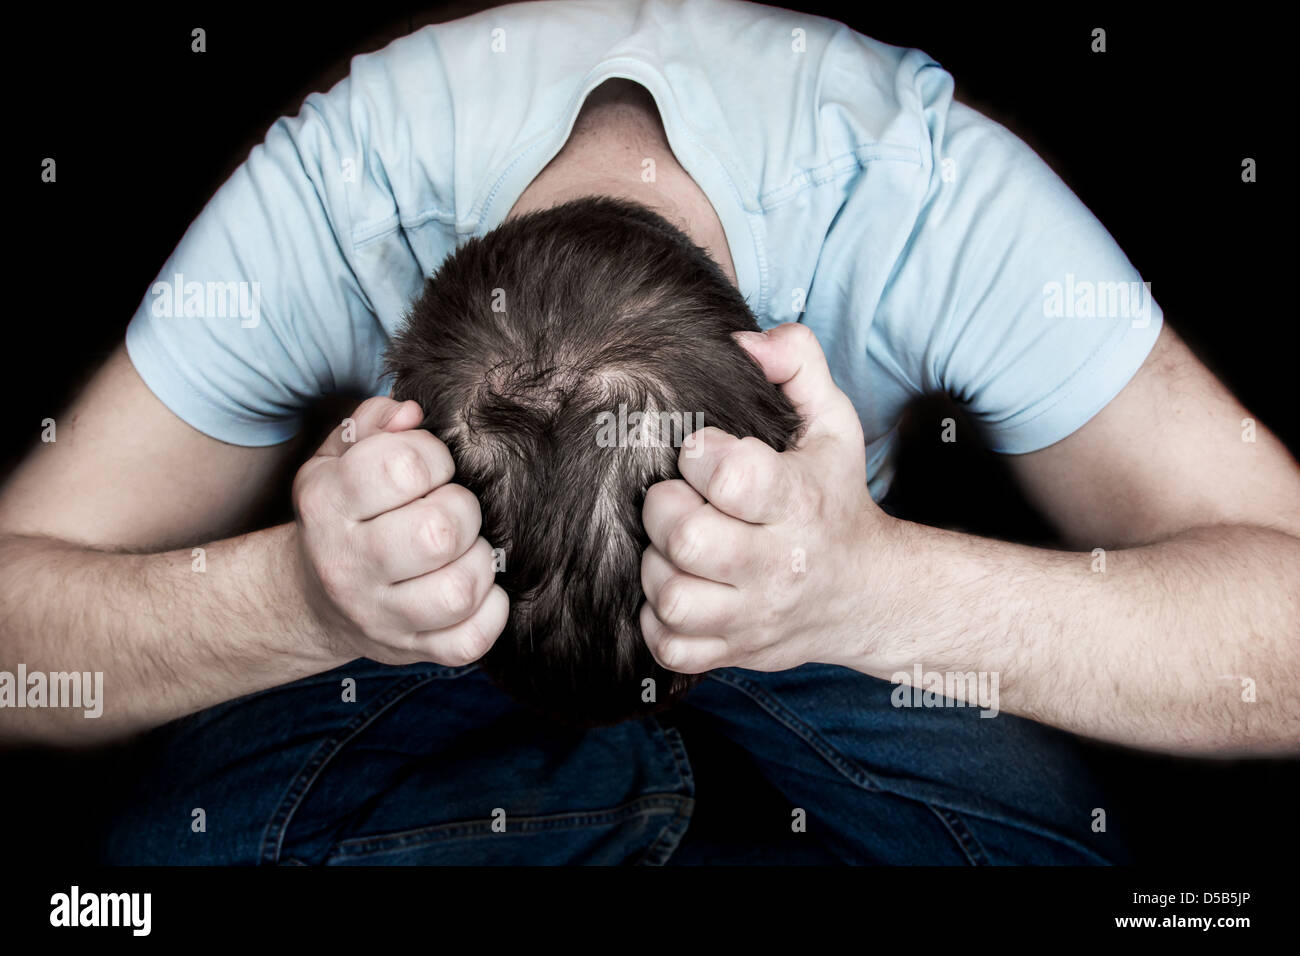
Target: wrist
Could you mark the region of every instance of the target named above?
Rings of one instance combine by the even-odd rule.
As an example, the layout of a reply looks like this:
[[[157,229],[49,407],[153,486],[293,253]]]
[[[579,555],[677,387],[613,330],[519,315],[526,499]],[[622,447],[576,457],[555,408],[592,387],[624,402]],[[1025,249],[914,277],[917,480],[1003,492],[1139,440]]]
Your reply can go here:
[[[928,570],[922,540],[912,523],[890,516],[876,509],[867,519],[865,528],[855,535],[850,545],[850,579],[845,591],[850,598],[846,615],[841,659],[830,662],[885,679],[896,669],[896,662],[907,654],[903,649],[910,645],[909,624],[915,616],[907,612],[909,596],[924,592],[926,586],[919,578]]]
[[[296,652],[303,660],[319,665],[318,669],[330,669],[347,663],[357,656],[349,651],[343,638],[344,625],[323,592],[303,547],[297,523],[290,523],[272,530],[277,533],[281,562],[281,572],[277,578],[284,584],[285,598],[284,605],[290,616],[289,631],[297,636]]]

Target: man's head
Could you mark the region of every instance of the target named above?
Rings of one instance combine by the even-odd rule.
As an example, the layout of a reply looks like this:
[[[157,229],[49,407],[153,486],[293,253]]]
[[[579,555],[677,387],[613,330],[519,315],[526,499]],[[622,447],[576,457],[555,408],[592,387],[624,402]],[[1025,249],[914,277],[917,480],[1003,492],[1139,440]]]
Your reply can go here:
[[[729,333],[758,328],[744,300],[706,253],[666,220],[637,203],[593,196],[515,218],[456,249],[429,281],[386,356],[395,399],[418,401],[426,414],[423,426],[446,443],[457,465],[457,481],[478,496],[485,538],[502,552],[504,567],[497,579],[512,601],[508,625],[481,666],[514,697],[562,721],[583,725],[610,723],[663,708],[689,690],[699,678],[665,671],[652,658],[639,629],[641,553],[648,543],[640,516],[645,492],[654,482],[677,477],[682,438],[701,427],[715,426],[739,437],[755,436],[780,451],[794,443],[800,416]],[[647,679],[654,680],[654,702],[645,701]]]

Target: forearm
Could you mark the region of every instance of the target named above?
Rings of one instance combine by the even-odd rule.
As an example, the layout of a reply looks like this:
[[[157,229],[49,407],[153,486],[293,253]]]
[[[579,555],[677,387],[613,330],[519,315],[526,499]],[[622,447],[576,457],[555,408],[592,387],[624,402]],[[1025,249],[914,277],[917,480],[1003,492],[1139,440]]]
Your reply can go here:
[[[918,576],[888,585],[886,606],[870,608],[868,619],[877,622],[854,654],[851,666],[885,679],[921,664],[924,671],[997,674],[1001,709],[1088,736],[1140,747],[1186,753],[1275,752],[1300,748],[1300,540],[1277,531],[1240,525],[1195,529],[1158,544],[1104,553],[1104,571],[1097,554],[1040,550],[902,522],[895,530],[903,556],[894,566],[920,569]]]
[[[126,554],[95,551],[61,541],[29,537],[0,537],[0,670],[16,674],[21,663],[28,674],[66,672],[102,673],[102,716],[87,718],[82,708],[44,706],[0,709],[0,742],[90,743],[128,734],[224,701],[314,674],[344,662],[330,649],[304,595],[294,525],[286,525],[205,546],[199,571],[191,549],[155,554]]]

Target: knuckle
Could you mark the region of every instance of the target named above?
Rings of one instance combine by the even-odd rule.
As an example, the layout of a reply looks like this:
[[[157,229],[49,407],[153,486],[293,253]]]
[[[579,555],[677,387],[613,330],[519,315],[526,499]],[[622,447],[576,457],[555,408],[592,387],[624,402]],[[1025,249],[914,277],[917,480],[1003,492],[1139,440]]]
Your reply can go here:
[[[658,651],[660,663],[668,670],[676,670],[686,664],[687,654],[687,649],[684,641],[673,639],[668,639],[661,644]]]
[[[459,512],[462,517],[468,518],[476,534],[481,524],[481,509],[477,497],[468,489],[461,485],[449,484],[439,490],[439,499],[449,511]]]
[[[740,438],[737,448],[740,454],[750,461],[755,461],[773,450],[766,442],[755,436],[750,435]]]
[[[685,627],[689,622],[691,611],[690,601],[687,594],[686,581],[680,577],[672,577],[661,589],[656,607],[658,616],[665,626],[671,629],[679,629]]]
[[[709,484],[709,499],[725,506],[738,504],[745,500],[753,491],[753,472],[742,456],[733,454],[721,459]]]
[[[440,662],[447,666],[464,666],[479,660],[491,646],[491,639],[476,622],[470,621],[462,629],[462,633],[449,643],[440,656]]]
[[[440,509],[436,509],[422,519],[419,525],[419,539],[421,549],[427,554],[433,556],[454,555],[456,551],[457,531],[455,523]]]
[[[427,487],[430,477],[427,466],[416,449],[403,441],[387,450],[382,459],[385,477],[393,489],[402,494],[418,494]]]
[[[698,523],[688,517],[677,523],[670,533],[666,544],[667,556],[671,562],[679,567],[694,566],[703,555],[704,545]]]
[[[318,524],[329,514],[330,508],[328,491],[319,477],[306,476],[300,475],[295,481],[293,491],[293,501],[301,522],[310,525]]]
[[[445,666],[458,667],[464,666],[473,662],[476,658],[470,655],[463,646],[459,644],[448,648],[441,653],[439,662]]]
[[[718,443],[725,442],[729,439],[728,433],[716,426],[707,426],[692,433],[698,449],[705,452]]]
[[[785,326],[789,330],[785,333],[795,346],[802,348],[815,340],[812,330],[806,325],[797,323]]]
[[[694,493],[684,479],[669,479],[652,484],[646,491],[641,510],[642,517],[647,526],[657,523],[655,519],[672,514],[673,510],[679,503],[690,500]]]
[[[496,555],[492,547],[485,539],[477,538],[460,560],[467,564],[477,585],[477,593],[484,596],[495,586],[498,573]]]
[[[671,493],[668,481],[662,481],[652,484],[647,490],[644,499],[642,509],[643,515],[652,512],[660,506],[660,499]]]
[[[476,622],[471,621],[466,624],[465,635],[461,643],[461,650],[467,659],[465,663],[470,663],[482,657],[487,651],[491,644],[491,639]]]
[[[438,598],[443,610],[457,621],[465,619],[476,607],[475,597],[477,589],[474,577],[464,569],[452,566],[441,571]]]
[[[647,601],[642,606],[638,616],[642,637],[653,650],[662,638],[663,626],[657,616],[655,602]]]
[[[418,447],[423,447],[426,456],[426,460],[432,463],[432,471],[444,482],[449,481],[455,472],[455,465],[453,457],[445,443],[432,433],[421,428],[403,433],[407,441]]]

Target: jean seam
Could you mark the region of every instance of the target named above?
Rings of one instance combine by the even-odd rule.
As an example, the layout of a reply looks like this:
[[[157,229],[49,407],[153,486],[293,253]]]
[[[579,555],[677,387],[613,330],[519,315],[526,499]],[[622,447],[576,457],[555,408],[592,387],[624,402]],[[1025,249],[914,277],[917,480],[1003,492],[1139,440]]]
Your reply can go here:
[[[684,798],[674,815],[662,828],[658,837],[636,862],[636,865],[651,866],[663,866],[676,850],[685,834],[692,816],[695,802],[693,798]]]
[[[1054,843],[1068,847],[1078,853],[1093,860],[1095,865],[1114,865],[1099,852],[1081,843],[1050,829],[1027,823],[1015,817],[990,815],[971,811],[964,808],[959,810],[934,804],[928,804],[933,808],[937,806],[946,811],[955,814],[960,813],[967,817],[983,820],[994,825],[1013,829],[1049,840]]]
[[[406,850],[488,834],[493,823],[491,818],[440,824],[386,834],[352,838],[335,843],[326,858],[327,862],[340,859],[356,859],[401,850]],[[641,797],[604,810],[516,818],[510,833],[545,833],[622,822],[672,809],[674,821],[683,814],[683,804],[693,804],[691,798],[670,794]]]
[[[664,727],[656,718],[651,718],[658,729],[676,764],[680,780],[688,795],[672,819],[667,822],[654,842],[648,847],[637,861],[637,865],[662,866],[676,850],[685,834],[694,811],[694,780],[688,754],[679,731],[674,727]]]
[[[316,748],[290,784],[275,812],[268,820],[264,833],[260,857],[262,863],[274,863],[278,861],[289,824],[326,765],[352,740],[390,708],[419,688],[436,680],[454,679],[470,671],[459,674],[445,674],[441,673],[414,675],[399,682],[378,698],[375,705],[369,710],[356,715]]]
[[[927,803],[926,805],[939,819],[972,865],[989,865],[988,855],[974,834],[967,826],[962,818],[954,811]]]
[[[655,718],[651,717],[658,732],[657,737],[666,744],[666,748],[673,760],[679,776],[679,783],[682,787],[686,795],[693,797],[694,793],[694,783],[693,770],[689,760],[689,756],[679,731],[674,727],[666,727]]]

